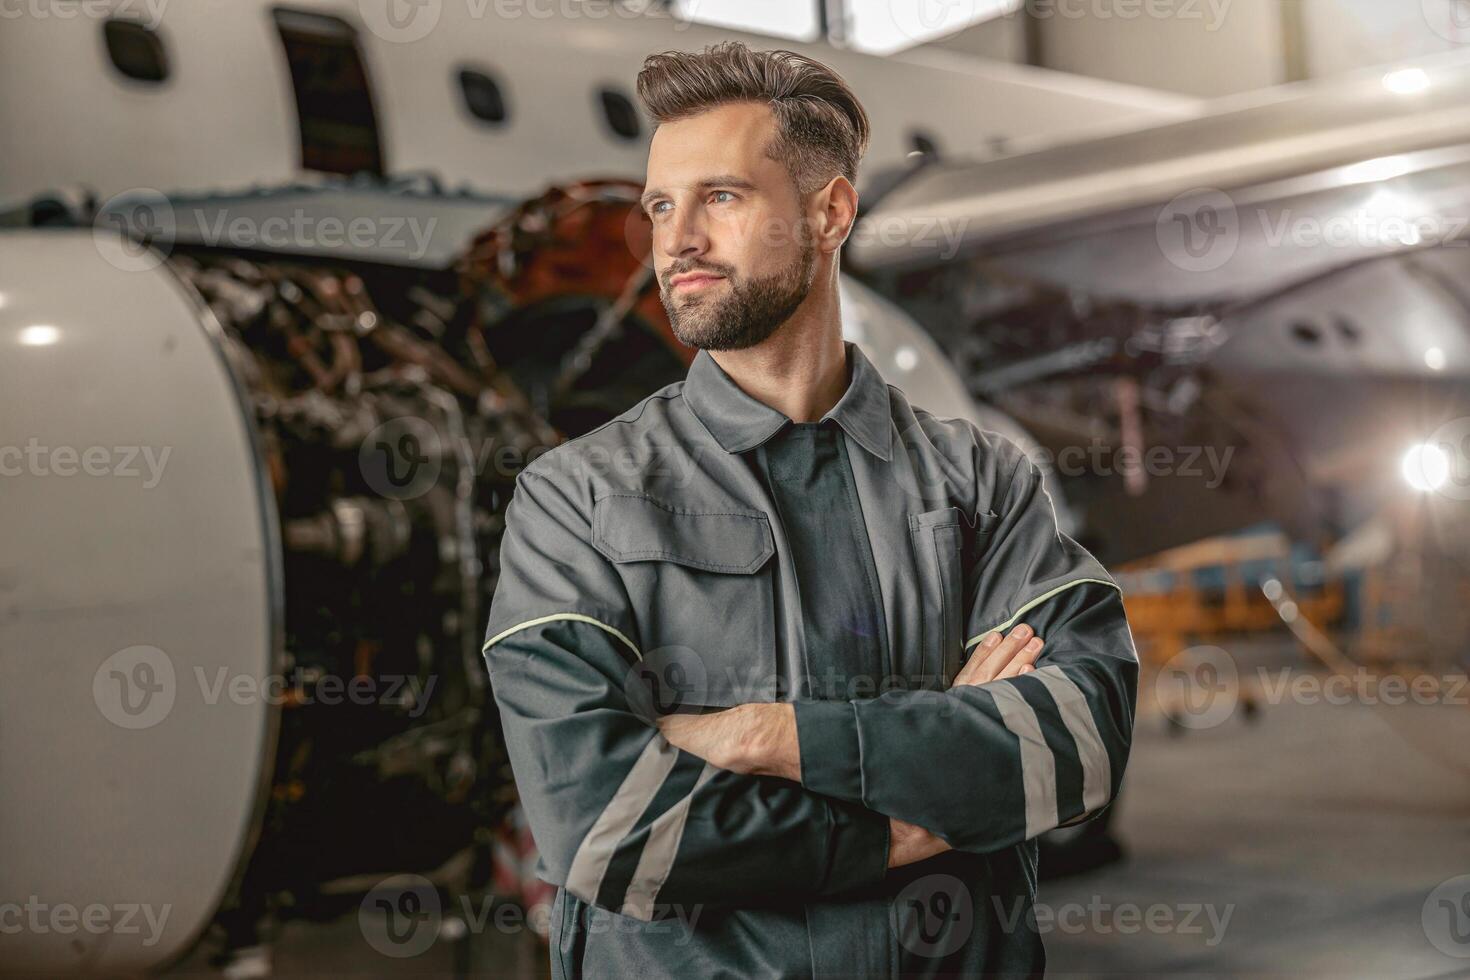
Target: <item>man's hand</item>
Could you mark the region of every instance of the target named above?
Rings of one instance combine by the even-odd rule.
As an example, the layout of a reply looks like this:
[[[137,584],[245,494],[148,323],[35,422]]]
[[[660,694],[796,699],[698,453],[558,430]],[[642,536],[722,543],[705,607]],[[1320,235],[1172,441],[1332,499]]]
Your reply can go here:
[[[703,715],[675,714],[660,718],[657,726],[671,744],[700,757],[722,769],[744,774],[771,775],[799,782],[802,778],[794,709],[790,703],[751,703]],[[1027,624],[1020,624],[1004,637],[995,631],[981,640],[951,686],[973,686],[1030,672],[1044,645]]]
[[[672,745],[700,757],[716,767],[741,774],[774,776],[800,783],[802,777],[794,707],[788,703],[750,703],[706,715],[674,714],[658,719],[659,731]],[[997,632],[985,636],[956,677],[953,686],[974,686],[1031,672],[1044,644],[1025,623],[1003,637]],[[890,817],[889,868],[918,862],[950,849],[950,845],[923,828]]]
[[[956,677],[952,687],[980,685],[991,681],[1017,676],[1034,670],[1034,664],[1045,643],[1027,624],[1019,624],[1004,639],[999,632],[992,632],[984,637]]]
[[[1021,624],[1003,638],[999,632],[991,632],[980,643],[956,677],[952,687],[980,685],[991,681],[1017,676],[1032,671],[1044,644],[1028,625]],[[888,867],[894,868],[924,860],[951,849],[950,845],[924,828],[890,817],[890,833]]]
[[[797,782],[802,779],[794,707],[788,703],[749,703],[722,711],[703,715],[675,714],[658,719],[658,726],[664,737],[676,747],[696,755],[719,768],[742,774],[775,776]]]
[[[952,849],[949,844],[923,828],[894,818],[890,818],[890,829],[888,859],[888,868],[895,868],[923,860]]]

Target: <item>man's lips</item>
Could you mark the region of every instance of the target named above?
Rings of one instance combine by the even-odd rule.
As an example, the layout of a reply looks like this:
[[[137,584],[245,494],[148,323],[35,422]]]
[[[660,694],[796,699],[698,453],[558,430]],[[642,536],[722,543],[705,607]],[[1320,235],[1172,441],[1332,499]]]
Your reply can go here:
[[[672,288],[676,290],[686,290],[703,288],[712,285],[725,277],[719,275],[702,273],[694,273],[677,276],[672,280]]]

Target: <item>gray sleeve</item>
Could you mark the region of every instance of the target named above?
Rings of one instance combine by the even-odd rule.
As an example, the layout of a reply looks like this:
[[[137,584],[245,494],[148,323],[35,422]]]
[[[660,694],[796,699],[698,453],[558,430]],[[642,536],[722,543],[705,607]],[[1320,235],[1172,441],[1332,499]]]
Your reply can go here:
[[[658,917],[670,906],[765,904],[776,893],[795,897],[832,895],[881,880],[886,872],[888,819],[857,804],[829,799],[788,781],[728,773],[672,746],[656,729],[637,667],[640,655],[633,617],[616,571],[588,542],[588,523],[552,481],[524,476],[508,511],[501,571],[487,629],[485,656],[516,782],[541,857],[543,876],[584,901],[643,920]]]
[[[1022,456],[977,546],[978,559],[967,575],[969,650],[988,632],[1024,621],[1034,627],[1047,644],[1033,674],[947,691],[895,691],[871,700],[799,703],[796,707],[804,786],[930,829],[958,849],[982,852],[1009,846],[1064,824],[1090,819],[1107,807],[1119,789],[1130,746],[1139,664],[1117,587],[1093,557],[1059,530],[1038,470]]]

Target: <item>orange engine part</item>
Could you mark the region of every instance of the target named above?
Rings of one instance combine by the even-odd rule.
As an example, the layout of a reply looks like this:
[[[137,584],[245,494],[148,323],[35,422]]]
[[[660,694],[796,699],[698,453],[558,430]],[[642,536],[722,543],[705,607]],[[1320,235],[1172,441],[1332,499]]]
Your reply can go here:
[[[600,178],[552,186],[537,197],[528,200],[475,238],[458,267],[466,295],[485,290],[498,294],[498,303],[505,312],[567,293],[601,296],[626,305],[626,312],[641,316],[685,366],[692,362],[695,351],[680,344],[675,337],[658,294],[651,258],[651,225],[637,203],[644,186],[626,179]],[[483,304],[475,315],[484,320]]]

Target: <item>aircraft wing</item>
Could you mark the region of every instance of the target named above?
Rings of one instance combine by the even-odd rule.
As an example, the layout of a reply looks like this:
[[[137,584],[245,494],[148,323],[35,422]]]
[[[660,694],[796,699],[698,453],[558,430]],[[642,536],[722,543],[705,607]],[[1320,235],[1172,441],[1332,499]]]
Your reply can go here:
[[[1394,471],[1414,444],[1440,444],[1470,407],[1470,240],[1470,53],[1453,54],[1220,102],[1199,118],[987,162],[931,164],[918,169],[865,211],[848,244],[851,264],[862,278],[917,317],[959,364],[973,394],[1020,420],[1057,455],[1097,447],[1097,460],[1066,476],[1099,552],[1118,560],[1244,526],[1266,514],[1297,536],[1333,538],[1364,521],[1405,488]],[[1231,460],[1212,481],[1135,472],[1121,479],[1118,452],[1205,446]]]
[[[1470,52],[1217,101],[1202,117],[986,162],[931,164],[914,173],[866,212],[849,241],[849,258],[860,271],[879,276],[969,258],[983,258],[989,268],[1150,307],[1253,297],[1337,266],[1462,235],[1453,215],[1463,214],[1470,184]]]

